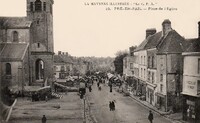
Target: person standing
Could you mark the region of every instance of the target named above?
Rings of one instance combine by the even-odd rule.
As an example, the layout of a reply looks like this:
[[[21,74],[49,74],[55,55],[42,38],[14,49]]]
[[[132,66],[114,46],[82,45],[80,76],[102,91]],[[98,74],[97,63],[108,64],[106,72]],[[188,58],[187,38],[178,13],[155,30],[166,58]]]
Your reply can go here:
[[[44,114],[42,118],[42,123],[46,123],[46,119],[47,120]]]
[[[109,105],[110,111],[112,111],[112,104],[110,100]]]
[[[153,123],[153,114],[151,110],[150,109],[148,118],[150,122],[151,123]]]
[[[115,103],[116,102],[112,101],[112,106],[113,112],[115,109]]]
[[[92,90],[92,88],[90,84],[89,86],[89,92],[93,91]]]

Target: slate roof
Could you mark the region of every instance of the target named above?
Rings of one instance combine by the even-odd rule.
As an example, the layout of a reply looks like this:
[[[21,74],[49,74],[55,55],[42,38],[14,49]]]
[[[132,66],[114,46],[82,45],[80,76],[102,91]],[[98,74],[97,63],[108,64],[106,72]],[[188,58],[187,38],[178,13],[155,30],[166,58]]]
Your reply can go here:
[[[162,31],[158,32],[154,34],[147,37],[135,50],[136,51],[147,49],[156,48],[157,44],[158,45],[162,38]]]
[[[156,33],[147,37],[136,49],[135,51],[144,50],[149,49],[156,48],[158,49],[158,53],[181,53],[186,50],[186,49],[188,45],[189,44],[185,42],[187,41],[174,30],[170,31],[166,36],[162,36],[162,31]]]
[[[148,41],[147,44],[146,44],[144,49],[147,49],[156,48],[156,47],[160,42],[162,39],[162,31],[161,31],[157,33],[155,33],[155,34],[148,37]]]
[[[1,58],[0,61],[4,62],[5,61],[9,61],[7,62],[12,61],[19,61],[23,60],[26,52],[28,48],[28,44],[22,43],[6,43],[5,42],[4,47],[2,43],[1,46],[3,47],[1,51],[0,54]]]
[[[178,34],[175,30],[173,30],[169,32],[166,36],[161,42],[158,47],[158,53],[181,53],[185,50],[186,46],[186,42],[184,38]]]
[[[186,42],[187,40],[187,45],[189,45],[185,51],[186,52],[200,52],[200,38],[197,38],[193,39],[187,39]]]
[[[30,28],[32,22],[30,21],[25,17],[0,17],[0,27],[3,28],[9,28],[7,29],[12,28],[10,29],[15,28]]]
[[[143,50],[144,49],[146,44],[147,44],[148,40],[149,39],[145,39],[134,51],[135,51]]]

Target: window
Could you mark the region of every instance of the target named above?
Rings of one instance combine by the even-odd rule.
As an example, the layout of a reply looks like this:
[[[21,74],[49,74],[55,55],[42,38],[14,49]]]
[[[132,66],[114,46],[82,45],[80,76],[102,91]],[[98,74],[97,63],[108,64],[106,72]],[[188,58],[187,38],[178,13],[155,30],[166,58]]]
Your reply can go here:
[[[134,71],[130,71],[132,72],[132,75],[134,75]]]
[[[150,55],[148,58],[148,66],[150,69]]]
[[[46,11],[46,2],[43,2],[43,11]]]
[[[40,4],[42,4],[40,0],[36,0],[35,3],[35,11],[41,11],[42,9],[42,5]]]
[[[156,67],[154,65],[154,56],[152,56],[152,68]]]
[[[145,75],[146,69],[144,69],[144,77],[145,79]]]
[[[146,57],[144,55],[144,66],[145,64]]]
[[[10,63],[6,63],[6,75],[11,75],[11,64]]]
[[[160,92],[163,92],[163,86],[164,85],[160,84]]]
[[[61,71],[64,72],[65,71],[65,67],[63,66],[61,66]]]
[[[148,81],[150,81],[150,74],[151,74],[149,70],[148,75]]]
[[[130,69],[133,69],[133,63],[130,63]]]
[[[152,71],[152,83],[156,82],[155,81],[154,73]]]
[[[200,59],[198,59],[198,73],[200,73]]]
[[[141,67],[141,79],[143,76],[143,69]]]
[[[13,42],[18,42],[18,32],[17,31],[13,31]]]
[[[160,82],[163,82],[163,74],[160,74]]]
[[[37,43],[38,48],[40,48],[40,43]]]
[[[30,2],[30,11],[33,11],[33,2]]]

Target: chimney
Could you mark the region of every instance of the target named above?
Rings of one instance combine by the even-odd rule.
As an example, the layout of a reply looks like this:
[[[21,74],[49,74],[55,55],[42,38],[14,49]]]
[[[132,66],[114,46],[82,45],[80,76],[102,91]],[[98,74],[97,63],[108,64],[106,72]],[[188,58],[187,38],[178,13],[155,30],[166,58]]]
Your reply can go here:
[[[130,56],[133,56],[134,54],[134,49],[137,47],[131,46],[133,47],[129,47]]]
[[[198,37],[199,39],[200,37],[200,20],[198,23],[198,34],[199,32]]]
[[[58,51],[58,55],[61,55],[62,52],[60,51]]]
[[[155,34],[156,33],[156,29],[154,28],[150,29],[147,29],[146,32],[146,38],[151,35]]]
[[[68,56],[68,52],[66,52],[65,55]]]
[[[164,36],[169,32],[172,30],[171,25],[171,21],[169,19],[165,19],[162,24],[162,36]]]

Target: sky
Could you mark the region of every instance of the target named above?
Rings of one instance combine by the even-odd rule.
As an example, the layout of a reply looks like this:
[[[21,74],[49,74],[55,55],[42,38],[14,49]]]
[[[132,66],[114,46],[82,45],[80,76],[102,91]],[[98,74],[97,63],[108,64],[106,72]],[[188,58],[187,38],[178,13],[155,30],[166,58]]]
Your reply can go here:
[[[59,51],[67,52],[73,56],[88,56],[105,57],[109,56],[111,57],[115,57],[116,52],[121,50],[125,50],[132,46],[140,44],[145,38],[145,33],[146,29],[151,28],[156,28],[157,32],[162,30],[162,26],[161,25],[164,19],[169,19],[172,24],[172,28],[176,30],[178,33],[186,38],[196,38],[198,35],[198,21],[200,21],[200,0],[54,0],[53,13],[54,21],[53,19],[54,27],[54,50],[56,54],[58,50]],[[0,16],[26,16],[26,0],[0,0]],[[120,10],[116,7],[123,7],[123,9],[126,7],[133,8],[139,7],[147,10]],[[113,5],[121,2],[126,2],[125,5]],[[154,10],[157,8],[164,9],[162,10]],[[171,12],[169,9],[163,10],[167,8],[172,8]],[[151,6],[150,10],[147,9]],[[112,10],[105,10],[110,9]]]

